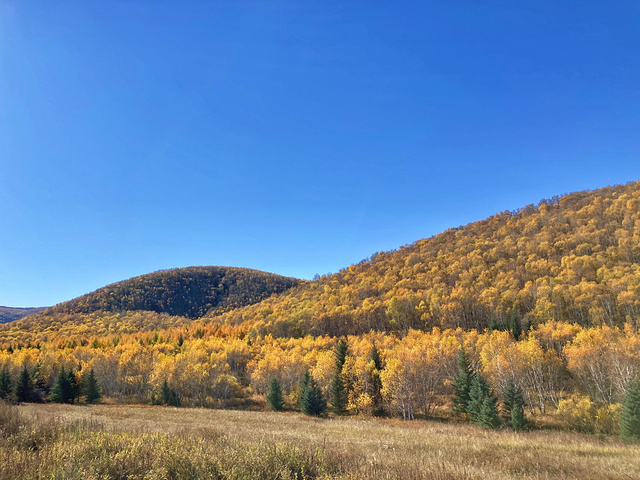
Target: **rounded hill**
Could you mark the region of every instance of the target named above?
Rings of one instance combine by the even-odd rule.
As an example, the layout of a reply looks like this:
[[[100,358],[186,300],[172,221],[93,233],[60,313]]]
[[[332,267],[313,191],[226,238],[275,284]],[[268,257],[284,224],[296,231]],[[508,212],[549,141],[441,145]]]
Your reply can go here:
[[[274,294],[284,292],[300,282],[296,279],[251,269],[229,267],[199,266],[157,271],[108,285],[95,291],[66,302],[59,304],[44,311],[43,315],[80,313],[85,314],[101,311],[112,312],[144,310],[191,318],[199,318],[208,313],[219,312],[259,302]]]

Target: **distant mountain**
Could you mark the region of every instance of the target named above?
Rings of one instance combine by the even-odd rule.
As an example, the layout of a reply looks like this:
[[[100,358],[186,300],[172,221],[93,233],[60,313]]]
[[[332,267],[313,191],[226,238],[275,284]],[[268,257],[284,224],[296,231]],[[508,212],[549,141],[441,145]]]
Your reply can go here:
[[[38,312],[42,311],[48,307],[15,308],[11,307],[0,306],[0,323],[5,323],[13,321]]]
[[[208,313],[220,312],[258,302],[276,293],[280,293],[298,284],[299,280],[265,272],[243,268],[202,266],[157,271],[112,284],[67,302],[59,304],[44,311],[41,315],[68,314],[86,314],[96,312],[150,311],[191,318],[199,318]]]

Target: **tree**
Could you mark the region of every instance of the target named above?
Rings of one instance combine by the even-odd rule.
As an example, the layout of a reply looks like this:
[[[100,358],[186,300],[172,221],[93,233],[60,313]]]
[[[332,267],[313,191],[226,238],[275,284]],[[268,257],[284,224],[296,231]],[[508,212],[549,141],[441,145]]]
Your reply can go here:
[[[303,406],[304,398],[305,393],[308,388],[311,381],[311,374],[307,368],[303,374],[298,387],[298,405],[301,410],[303,410]]]
[[[50,397],[50,401],[58,403],[73,403],[76,396],[77,384],[76,386],[75,377],[72,371],[68,371],[62,366],[57,376]]]
[[[304,388],[300,401],[301,409],[304,414],[314,416],[320,416],[325,414],[327,407],[326,402],[319,387],[311,375],[309,374],[308,382]]]
[[[492,394],[490,386],[480,373],[476,372],[473,378],[469,392],[469,401],[467,407],[467,412],[472,422],[477,424],[485,428],[496,428],[500,423],[496,406],[496,399]]]
[[[5,399],[10,395],[11,391],[11,379],[7,364],[5,365],[0,376],[0,398]]]
[[[635,381],[629,385],[625,394],[621,416],[621,436],[623,440],[630,442],[636,442],[640,441],[640,381]]]
[[[509,380],[503,392],[503,417],[505,423],[515,430],[522,430],[527,428],[527,422],[524,413],[524,400],[522,392],[520,388],[515,386],[513,380]]]
[[[177,407],[180,403],[179,398],[177,392],[173,389],[169,387],[167,379],[165,378],[160,391],[159,399],[159,403],[163,405],[173,406]]]
[[[95,403],[100,400],[101,396],[100,389],[92,367],[84,380],[82,387],[82,392],[86,399],[87,403]]]
[[[375,344],[372,347],[369,357],[369,370],[370,392],[373,405],[373,415],[380,415],[383,413],[382,402],[383,404],[382,390],[383,386],[381,381],[380,374],[383,368],[381,358]]]
[[[275,411],[282,411],[284,406],[284,402],[283,395],[280,383],[277,378],[274,377],[271,381],[268,392],[266,398],[268,404],[271,409]]]
[[[475,375],[468,357],[463,347],[459,353],[457,365],[458,365],[458,372],[453,386],[454,390],[454,396],[453,401],[454,407],[454,411],[461,413],[468,413],[467,409],[470,399],[470,388]]]
[[[31,376],[28,369],[25,364],[21,373],[15,388],[15,394],[17,402],[27,402],[32,401],[34,397],[33,386]]]
[[[336,370],[332,379],[330,391],[330,401],[333,412],[338,415],[342,415],[346,412],[348,401],[348,391],[344,383],[342,372],[348,351],[348,347],[346,342],[342,337],[336,345],[335,354],[335,360]]]
[[[510,329],[512,334],[515,341],[519,341],[520,338],[522,334],[522,329],[521,325],[520,320],[516,313],[511,314],[510,325]]]

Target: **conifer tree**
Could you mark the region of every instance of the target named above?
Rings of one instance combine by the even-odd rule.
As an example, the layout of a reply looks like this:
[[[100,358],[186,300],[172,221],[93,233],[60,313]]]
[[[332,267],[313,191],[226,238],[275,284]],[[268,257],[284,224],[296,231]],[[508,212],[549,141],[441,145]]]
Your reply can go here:
[[[309,374],[309,380],[302,394],[301,401],[301,409],[304,414],[314,416],[320,416],[325,414],[327,407],[326,402],[319,387],[313,378]]]
[[[15,391],[15,397],[18,402],[27,402],[32,401],[34,397],[33,386],[31,376],[28,369],[25,364],[18,380],[16,384]]]
[[[7,365],[5,365],[0,376],[0,398],[5,399],[10,395],[11,391],[11,377]]]
[[[335,354],[335,360],[336,370],[332,379],[332,382],[330,390],[330,401],[333,412],[338,415],[343,415],[346,411],[348,400],[348,392],[345,386],[342,374],[343,367],[348,353],[348,347],[346,341],[341,338],[336,345]]]
[[[640,442],[640,381],[636,381],[631,383],[628,387],[624,397],[623,406],[621,414],[621,435],[622,439],[628,442]]]
[[[522,329],[519,317],[516,313],[513,313],[511,317],[510,325],[510,329],[513,337],[515,341],[519,341],[520,338],[522,333]]]
[[[380,373],[382,370],[382,362],[378,351],[374,343],[369,358],[369,370],[370,390],[373,406],[373,415],[381,415],[383,412],[382,406],[383,402],[382,395],[382,383],[380,377]]]
[[[73,403],[75,396],[75,391],[74,380],[75,378],[72,371],[68,371],[62,366],[55,380],[54,386],[51,392],[50,399],[52,402],[61,403]]]
[[[499,325],[495,316],[492,316],[492,317],[489,324],[488,331],[490,333],[491,333],[500,329],[499,326]]]
[[[87,403],[95,403],[99,401],[101,397],[100,389],[93,369],[92,367],[84,380],[82,387],[82,392],[86,399]]]
[[[457,365],[458,365],[458,372],[453,386],[454,390],[454,396],[453,401],[454,407],[454,411],[461,413],[467,413],[467,409],[470,399],[469,395],[472,382],[475,375],[468,357],[463,347],[459,353]]]
[[[515,430],[522,430],[527,428],[527,422],[524,413],[524,398],[521,389],[515,386],[513,381],[509,380],[503,392],[503,417],[506,424]]]
[[[307,389],[311,381],[311,376],[308,368],[304,373],[298,387],[298,407],[303,411],[303,405],[305,392]]]
[[[274,376],[270,383],[268,392],[266,398],[268,404],[271,409],[275,411],[282,411],[284,407],[284,402],[283,395],[280,383]]]
[[[165,405],[178,407],[180,403],[178,398],[177,392],[169,387],[166,377],[161,388],[159,398],[159,403]]]
[[[496,400],[493,396],[489,385],[480,372],[476,372],[473,378],[469,392],[469,401],[467,407],[467,412],[472,422],[480,425],[484,428],[493,428],[494,420],[494,412],[499,424],[499,420],[496,405]]]

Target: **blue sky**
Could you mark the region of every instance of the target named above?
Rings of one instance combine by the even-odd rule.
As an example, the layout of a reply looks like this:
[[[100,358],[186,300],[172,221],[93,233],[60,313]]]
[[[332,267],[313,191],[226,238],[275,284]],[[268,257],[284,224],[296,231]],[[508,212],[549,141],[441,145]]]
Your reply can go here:
[[[363,2],[303,1],[45,2],[0,0],[0,306],[35,306],[56,304],[118,280],[160,269],[196,265],[244,266],[302,278],[339,270],[378,251],[392,249],[446,229],[567,192],[640,179],[640,61],[640,5],[636,2],[503,1]]]

